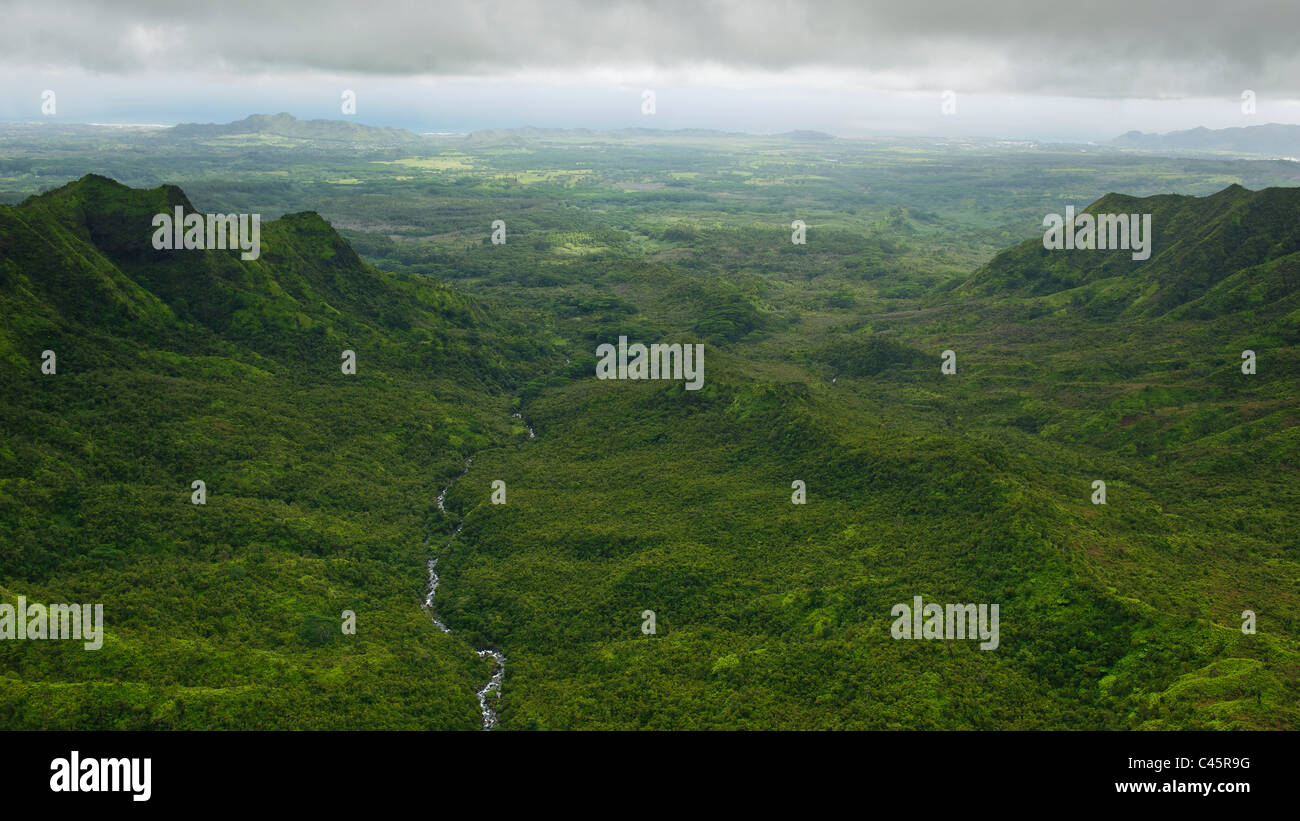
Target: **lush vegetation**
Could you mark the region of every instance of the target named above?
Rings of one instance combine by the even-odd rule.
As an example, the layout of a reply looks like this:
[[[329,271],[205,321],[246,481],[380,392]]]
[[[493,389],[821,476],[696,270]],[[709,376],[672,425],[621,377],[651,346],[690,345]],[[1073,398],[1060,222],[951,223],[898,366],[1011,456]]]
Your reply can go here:
[[[132,136],[11,131],[1,147],[0,293],[0,601],[103,601],[108,638],[98,653],[63,642],[0,642],[0,727],[475,727],[489,664],[472,650],[497,646],[510,659],[499,709],[502,728],[1300,728],[1300,633],[1297,586],[1300,197],[1294,163],[1141,157],[1073,148],[667,135],[500,134],[358,145],[276,121],[276,131]],[[1044,252],[1041,218],[1068,205],[1155,215],[1154,255]],[[264,213],[263,254],[152,251],[150,216],[173,208]],[[596,381],[595,346],[618,337],[706,343],[706,383]],[[928,601],[1000,603],[1001,645],[890,639],[891,607],[918,594]],[[436,611],[453,630],[442,634],[421,608],[427,559],[439,556]],[[208,504],[190,505],[191,480],[207,482]],[[58,375],[40,374],[42,350],[58,353]],[[340,373],[341,350],[357,351],[357,375]],[[1241,350],[1258,353],[1258,374],[1241,374]],[[957,375],[940,374],[941,351],[957,353]],[[807,245],[790,243],[793,219],[807,222]],[[342,610],[357,612],[357,635],[339,631]],[[507,222],[507,244],[490,243],[492,220]],[[808,504],[791,505],[792,481],[807,483]],[[1090,503],[1094,479],[1107,482],[1107,505]],[[1256,635],[1239,630],[1245,609],[1259,614]],[[489,501],[495,479],[507,483],[508,504]],[[642,633],[642,611],[656,612],[657,634]]]

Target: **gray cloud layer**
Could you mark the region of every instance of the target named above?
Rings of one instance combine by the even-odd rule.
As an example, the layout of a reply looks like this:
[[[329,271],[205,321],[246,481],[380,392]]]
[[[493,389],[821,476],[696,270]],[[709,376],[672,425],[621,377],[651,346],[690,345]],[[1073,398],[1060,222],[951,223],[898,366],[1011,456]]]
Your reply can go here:
[[[185,2],[181,0],[124,0],[107,6],[75,0],[0,1],[0,64],[27,69],[79,68],[104,72],[295,71],[353,74],[520,76],[543,71],[549,76],[622,66],[682,72],[701,66],[747,73],[825,70],[877,87],[1129,97],[1237,95],[1244,87],[1279,96],[1300,97],[1300,6],[1292,0],[1225,4],[1218,0],[1090,0],[1072,4],[1022,0],[809,0],[800,3],[771,0],[560,0],[548,3],[483,0],[455,4],[414,0],[329,0]]]

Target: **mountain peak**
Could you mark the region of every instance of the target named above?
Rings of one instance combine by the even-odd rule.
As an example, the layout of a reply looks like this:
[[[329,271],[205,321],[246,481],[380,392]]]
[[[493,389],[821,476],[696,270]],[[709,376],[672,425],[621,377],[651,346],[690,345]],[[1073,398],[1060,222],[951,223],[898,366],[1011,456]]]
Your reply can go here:
[[[134,189],[108,177],[96,174],[88,174],[62,186],[27,198],[21,205],[44,208],[67,222],[72,221],[86,223],[89,218],[113,214],[152,218],[154,214],[171,211],[179,205],[188,213],[197,210],[180,187],[166,184],[150,189]]]
[[[164,185],[151,189],[133,189],[107,177],[91,174],[29,199],[10,209],[11,219],[0,218],[0,228],[47,239],[22,245],[35,251],[12,260],[30,284],[26,288],[49,302],[54,313],[87,326],[110,328],[126,314],[132,327],[145,334],[172,327],[177,319],[204,326],[216,334],[258,346],[262,352],[297,350],[298,344],[321,344],[322,339],[292,339],[280,332],[286,327],[304,331],[314,326],[364,323],[401,301],[390,279],[366,264],[342,236],[316,211],[305,211],[258,223],[257,258],[243,259],[241,247],[174,249],[154,247],[155,217],[181,207],[187,214],[200,213],[177,185]]]

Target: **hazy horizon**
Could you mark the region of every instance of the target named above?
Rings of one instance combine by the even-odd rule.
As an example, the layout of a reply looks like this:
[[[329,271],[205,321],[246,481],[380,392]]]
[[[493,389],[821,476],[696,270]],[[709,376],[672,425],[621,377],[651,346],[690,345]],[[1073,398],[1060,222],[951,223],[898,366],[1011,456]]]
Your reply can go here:
[[[979,10],[948,0],[913,7],[876,3],[653,3],[629,0],[596,6],[575,1],[541,8],[514,1],[426,6],[402,2],[283,4],[228,3],[213,9],[135,0],[105,11],[68,0],[38,3],[0,2],[6,25],[0,35],[0,122],[170,123],[235,121],[253,113],[288,112],[301,119],[355,118],[360,122],[421,132],[459,132],[510,127],[710,129],[760,134],[812,129],[840,136],[976,137],[1100,143],[1130,131],[1154,132],[1300,122],[1300,59],[1288,37],[1297,12],[1273,3],[1245,2],[1226,9],[1207,3],[1152,2],[1139,8],[1114,0],[1093,4],[1092,25],[1046,17],[1028,1]],[[356,94],[356,115],[341,114],[340,98],[345,89]],[[42,94],[49,89],[58,95],[55,113],[42,112]],[[642,111],[645,90],[655,92],[654,113]],[[1253,111],[1241,100],[1253,93]]]
[[[1272,124],[1300,124],[1300,103],[1258,103],[1255,116],[1242,115],[1237,101],[1119,100],[955,95],[956,114],[942,114],[943,93],[897,93],[855,98],[853,110],[832,105],[834,94],[752,89],[731,94],[712,89],[655,89],[655,115],[641,114],[642,89],[534,89],[468,86],[441,87],[426,92],[428,100],[412,106],[412,96],[390,87],[356,83],[277,94],[242,95],[200,107],[167,99],[116,103],[112,94],[59,83],[48,83],[58,96],[55,115],[40,114],[43,87],[30,86],[22,92],[6,91],[0,121],[11,123],[50,122],[69,124],[170,126],[186,123],[229,123],[257,114],[289,113],[298,119],[351,120],[365,125],[429,132],[468,133],[476,130],[525,127],[609,130],[640,127],[667,130],[698,128],[754,134],[773,134],[799,130],[821,131],[839,137],[966,137],[1089,143],[1108,141],[1131,130],[1157,134],[1200,127],[1215,129]],[[339,101],[345,89],[356,93],[356,115],[342,115]]]

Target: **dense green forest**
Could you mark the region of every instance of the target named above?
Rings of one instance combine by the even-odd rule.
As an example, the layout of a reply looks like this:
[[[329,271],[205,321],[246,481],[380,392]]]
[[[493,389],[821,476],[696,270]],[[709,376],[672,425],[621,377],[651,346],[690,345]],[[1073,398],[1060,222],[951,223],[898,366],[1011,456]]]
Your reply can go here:
[[[1300,728],[1300,412],[1300,170],[1286,162],[1154,157],[1067,147],[701,134],[502,132],[422,139],[264,118],[231,129],[139,134],[9,128],[0,137],[0,474],[0,601],[104,602],[105,648],[90,653],[74,642],[0,641],[0,728],[475,728],[493,647],[508,656],[503,688],[491,698],[503,729],[1295,729]],[[1065,208],[1153,214],[1155,253],[1045,251],[1041,219]],[[1000,645],[891,639],[891,607],[914,600],[1000,604]],[[596,347],[619,338],[704,344],[705,382],[596,380]],[[262,213],[262,252],[153,250],[150,218],[180,206],[185,212]],[[441,576],[432,610],[423,608],[430,558]],[[191,505],[192,481],[206,482],[207,504]],[[339,630],[342,610],[356,612],[356,635]],[[791,242],[792,220],[806,222],[806,244]],[[356,374],[341,372],[342,351],[356,352]],[[807,504],[791,504],[793,482],[806,484]],[[1242,351],[1256,353],[1257,373],[1242,373]],[[44,350],[57,353],[57,373],[42,373]],[[505,221],[505,244],[491,242],[493,220]],[[1106,482],[1106,505],[1092,503],[1095,480]],[[1257,614],[1256,633],[1241,631],[1244,610]],[[942,352],[954,352],[956,373],[941,373]]]

